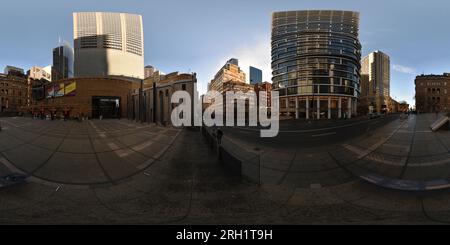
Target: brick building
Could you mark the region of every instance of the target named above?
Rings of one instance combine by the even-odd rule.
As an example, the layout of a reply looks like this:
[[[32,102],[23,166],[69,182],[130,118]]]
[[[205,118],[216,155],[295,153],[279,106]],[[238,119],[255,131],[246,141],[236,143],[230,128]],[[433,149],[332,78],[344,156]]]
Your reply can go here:
[[[0,113],[17,113],[21,111],[26,107],[27,103],[27,78],[23,75],[0,74]]]
[[[76,118],[84,116],[95,118],[103,117],[104,118],[116,118],[125,117],[130,113],[128,112],[129,94],[133,91],[137,91],[141,86],[141,81],[117,77],[85,77],[81,78],[75,78],[65,79],[41,85],[42,93],[37,93],[44,96],[33,98],[33,103],[27,110],[33,114],[53,115],[57,117],[61,117],[66,114],[70,117]]]
[[[420,113],[429,113],[446,111],[450,111],[450,100],[449,96],[450,88],[450,73],[445,73],[442,75],[423,75],[417,76],[415,80],[416,100],[416,110]]]
[[[196,100],[195,93],[197,80],[195,73],[191,74],[175,72],[166,75],[162,75],[158,70],[144,80],[141,96],[139,98],[139,92],[135,91],[131,96],[132,103],[129,104],[129,111],[132,112],[131,118],[145,122],[151,122],[166,125],[171,125],[171,116],[172,110],[178,105],[175,103],[171,103],[171,96],[177,91],[184,91],[188,92],[191,98],[191,104],[195,98]],[[194,111],[192,107],[192,112]],[[193,114],[191,118],[193,119]]]

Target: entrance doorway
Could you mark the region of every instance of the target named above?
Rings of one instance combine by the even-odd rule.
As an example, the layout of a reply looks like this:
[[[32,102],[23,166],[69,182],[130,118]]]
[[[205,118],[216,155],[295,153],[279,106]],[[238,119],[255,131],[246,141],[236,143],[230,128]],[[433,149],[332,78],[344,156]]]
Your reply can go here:
[[[120,97],[112,96],[93,96],[92,99],[92,117],[95,118],[99,118],[101,114],[102,118],[120,118],[121,114],[120,101]]]

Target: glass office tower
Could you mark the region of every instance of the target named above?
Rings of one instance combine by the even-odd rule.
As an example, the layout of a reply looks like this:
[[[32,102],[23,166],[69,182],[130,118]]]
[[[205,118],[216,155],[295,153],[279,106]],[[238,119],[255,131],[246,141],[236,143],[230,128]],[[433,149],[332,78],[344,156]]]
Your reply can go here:
[[[297,118],[318,119],[349,118],[356,115],[357,102],[360,92],[361,45],[358,39],[359,19],[359,13],[350,11],[318,10],[309,10],[305,11],[290,11],[273,13],[272,20],[272,51],[273,89],[279,92],[280,98],[280,112],[284,115]]]
[[[257,84],[262,84],[262,70],[259,69],[251,66],[249,68],[250,84],[254,85]]]

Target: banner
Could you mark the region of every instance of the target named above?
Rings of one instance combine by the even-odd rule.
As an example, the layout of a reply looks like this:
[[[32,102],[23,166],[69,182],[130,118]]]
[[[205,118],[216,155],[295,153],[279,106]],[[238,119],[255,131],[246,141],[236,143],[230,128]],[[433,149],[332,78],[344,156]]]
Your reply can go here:
[[[65,87],[64,83],[59,83],[54,85],[54,89],[55,97],[61,97],[65,95],[64,89]]]
[[[65,96],[75,96],[76,94],[76,82],[74,81],[70,81],[65,84]]]
[[[51,85],[46,86],[45,95],[46,98],[50,98],[54,97],[54,88],[53,84],[49,84]]]

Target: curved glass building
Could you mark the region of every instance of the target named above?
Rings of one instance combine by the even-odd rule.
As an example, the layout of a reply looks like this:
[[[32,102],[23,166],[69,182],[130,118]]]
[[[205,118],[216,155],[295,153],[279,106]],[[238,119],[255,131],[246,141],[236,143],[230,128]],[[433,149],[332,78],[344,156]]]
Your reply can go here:
[[[297,118],[314,118],[318,119],[349,118],[356,113],[357,102],[360,92],[360,72],[361,46],[358,39],[359,21],[359,13],[350,11],[318,10],[275,12],[272,17],[272,50],[273,90],[279,92],[280,98],[280,113]]]

